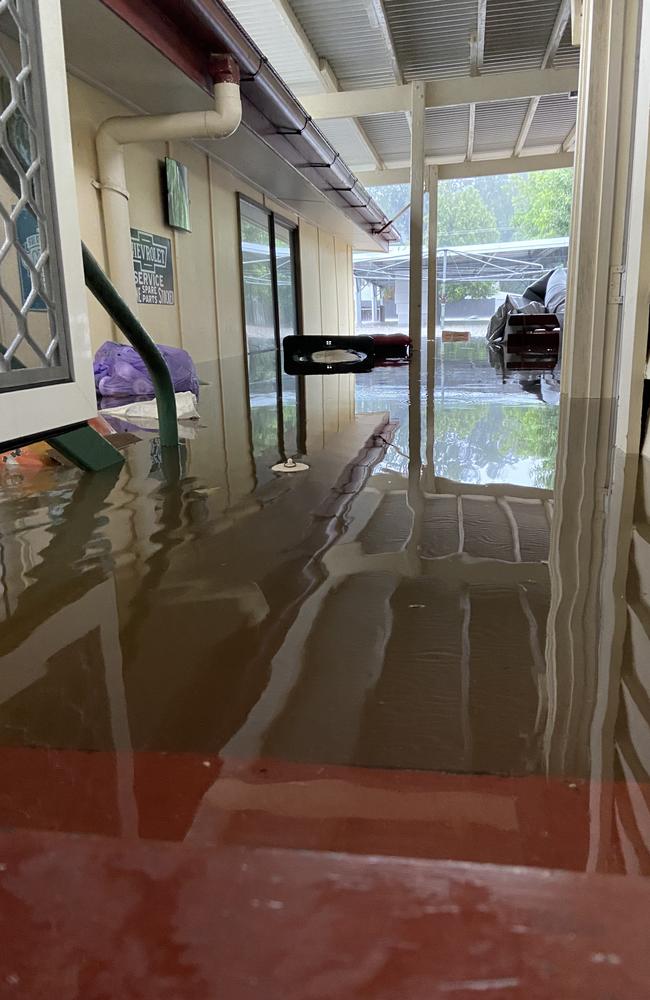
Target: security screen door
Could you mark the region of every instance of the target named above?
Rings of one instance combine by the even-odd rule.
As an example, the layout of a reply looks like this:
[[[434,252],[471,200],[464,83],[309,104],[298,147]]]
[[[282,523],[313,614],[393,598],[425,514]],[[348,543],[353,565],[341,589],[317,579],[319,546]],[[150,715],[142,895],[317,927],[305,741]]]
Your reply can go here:
[[[61,20],[60,0],[0,0],[0,444],[80,423],[97,413],[96,408],[73,165]]]

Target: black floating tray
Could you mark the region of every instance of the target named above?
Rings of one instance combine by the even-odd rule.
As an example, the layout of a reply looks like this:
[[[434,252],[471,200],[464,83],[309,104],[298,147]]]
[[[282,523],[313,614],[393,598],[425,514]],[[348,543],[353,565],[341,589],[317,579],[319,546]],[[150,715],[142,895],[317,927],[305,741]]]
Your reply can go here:
[[[283,341],[284,369],[286,374],[292,375],[361,373],[372,371],[375,360],[374,340],[368,336],[323,336],[305,335],[285,337]]]

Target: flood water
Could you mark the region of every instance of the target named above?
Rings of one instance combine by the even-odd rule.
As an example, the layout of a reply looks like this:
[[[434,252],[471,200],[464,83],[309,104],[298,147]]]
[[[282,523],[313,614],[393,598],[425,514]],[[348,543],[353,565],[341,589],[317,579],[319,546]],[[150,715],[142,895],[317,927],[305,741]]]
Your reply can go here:
[[[650,742],[650,662],[643,657],[648,595],[636,573],[633,600],[619,565],[611,601],[611,629],[589,619],[593,585],[606,561],[606,543],[592,547],[587,576],[569,579],[561,532],[551,539],[557,499],[553,492],[559,407],[536,383],[505,382],[489,362],[484,341],[440,345],[435,385],[404,367],[378,369],[368,374],[276,378],[276,355],[247,369],[242,358],[203,368],[199,426],[185,426],[178,475],[164,460],[154,431],[139,428],[122,470],[83,476],[73,469],[3,470],[0,497],[0,820],[4,825],[133,836],[446,857],[609,871],[647,870],[646,780]],[[276,475],[269,467],[288,454],[303,455],[308,472]],[[639,550],[650,540],[629,514],[629,534]],[[633,495],[636,470],[623,470],[621,489]],[[570,505],[571,478],[563,481],[563,511]],[[608,530],[599,507],[598,539]]]

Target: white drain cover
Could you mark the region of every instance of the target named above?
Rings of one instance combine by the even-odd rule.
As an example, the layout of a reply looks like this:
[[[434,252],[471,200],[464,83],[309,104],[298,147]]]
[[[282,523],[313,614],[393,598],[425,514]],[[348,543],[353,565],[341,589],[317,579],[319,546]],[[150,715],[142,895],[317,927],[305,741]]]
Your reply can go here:
[[[272,471],[284,473],[292,473],[305,471],[310,468],[307,464],[300,462],[296,462],[290,458],[286,462],[275,464],[277,465],[272,466]]]

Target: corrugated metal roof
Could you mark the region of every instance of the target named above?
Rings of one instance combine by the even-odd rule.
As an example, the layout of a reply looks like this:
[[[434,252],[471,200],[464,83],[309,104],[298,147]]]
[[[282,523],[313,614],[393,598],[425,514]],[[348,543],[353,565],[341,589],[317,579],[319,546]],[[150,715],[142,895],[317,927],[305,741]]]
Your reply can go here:
[[[502,151],[513,149],[520,132],[529,103],[527,99],[486,103],[476,105],[475,121],[474,152]]]
[[[224,0],[225,4],[269,60],[277,72],[293,90],[299,93],[319,92],[323,90],[322,82],[312,63],[303,50],[295,44],[295,38],[281,14],[278,7],[266,0]]]
[[[371,8],[367,0],[288,0],[318,55],[327,59],[336,75],[343,90],[391,84],[395,83],[390,57],[380,29],[369,12]]]
[[[298,40],[294,27],[280,6],[265,0],[224,0],[227,6],[265,54],[273,66],[291,88],[300,95],[325,92],[324,81],[316,65],[317,51],[310,57]],[[375,161],[351,119],[318,122],[319,126],[328,140],[345,161],[369,169],[375,168]]]
[[[360,120],[364,130],[382,158],[390,160],[408,159],[410,154],[410,132],[408,122],[402,113],[366,116]]]
[[[372,0],[286,0],[317,56],[327,59],[343,89],[374,87],[396,82],[388,44],[373,12]],[[467,76],[470,71],[470,36],[477,30],[478,0],[383,0],[404,80]],[[561,0],[487,0],[483,73],[540,68],[560,7]],[[322,81],[296,39],[280,6],[265,0],[225,0],[293,90],[303,94],[325,90]],[[474,151],[479,154],[512,150],[520,133],[528,103],[525,99],[476,105]],[[469,112],[467,105],[426,110],[425,148],[428,156],[462,158],[467,148]],[[541,98],[525,148],[560,146],[575,120],[576,105],[563,94]],[[410,129],[403,113],[365,117],[359,121],[378,154],[387,164],[408,162],[410,153]],[[345,160],[358,169],[367,169],[369,161],[368,149],[350,121],[336,120],[321,122],[324,134]],[[564,67],[577,65],[580,51],[572,46],[568,24],[553,64]]]
[[[488,0],[487,9],[483,72],[491,72],[540,68],[542,61],[562,0],[507,0]]]
[[[553,60],[553,65],[560,68],[578,66],[580,57],[580,51],[579,47],[573,46],[571,42],[571,23],[569,20],[559,48]]]
[[[374,169],[375,164],[366,144],[361,139],[353,121],[349,119],[335,119],[318,121],[319,127],[333,147],[349,165],[354,164],[356,169]]]
[[[564,94],[548,95],[540,98],[539,104],[528,135],[525,147],[527,149],[539,146],[561,145],[567,134],[576,122],[577,102]]]
[[[477,28],[477,0],[385,0],[385,5],[401,68],[406,81],[416,79],[468,75],[470,68],[470,36]]]
[[[469,107],[465,105],[457,105],[452,107],[427,109],[425,120],[425,153],[430,156],[440,156],[463,155],[467,148],[469,120]]]

